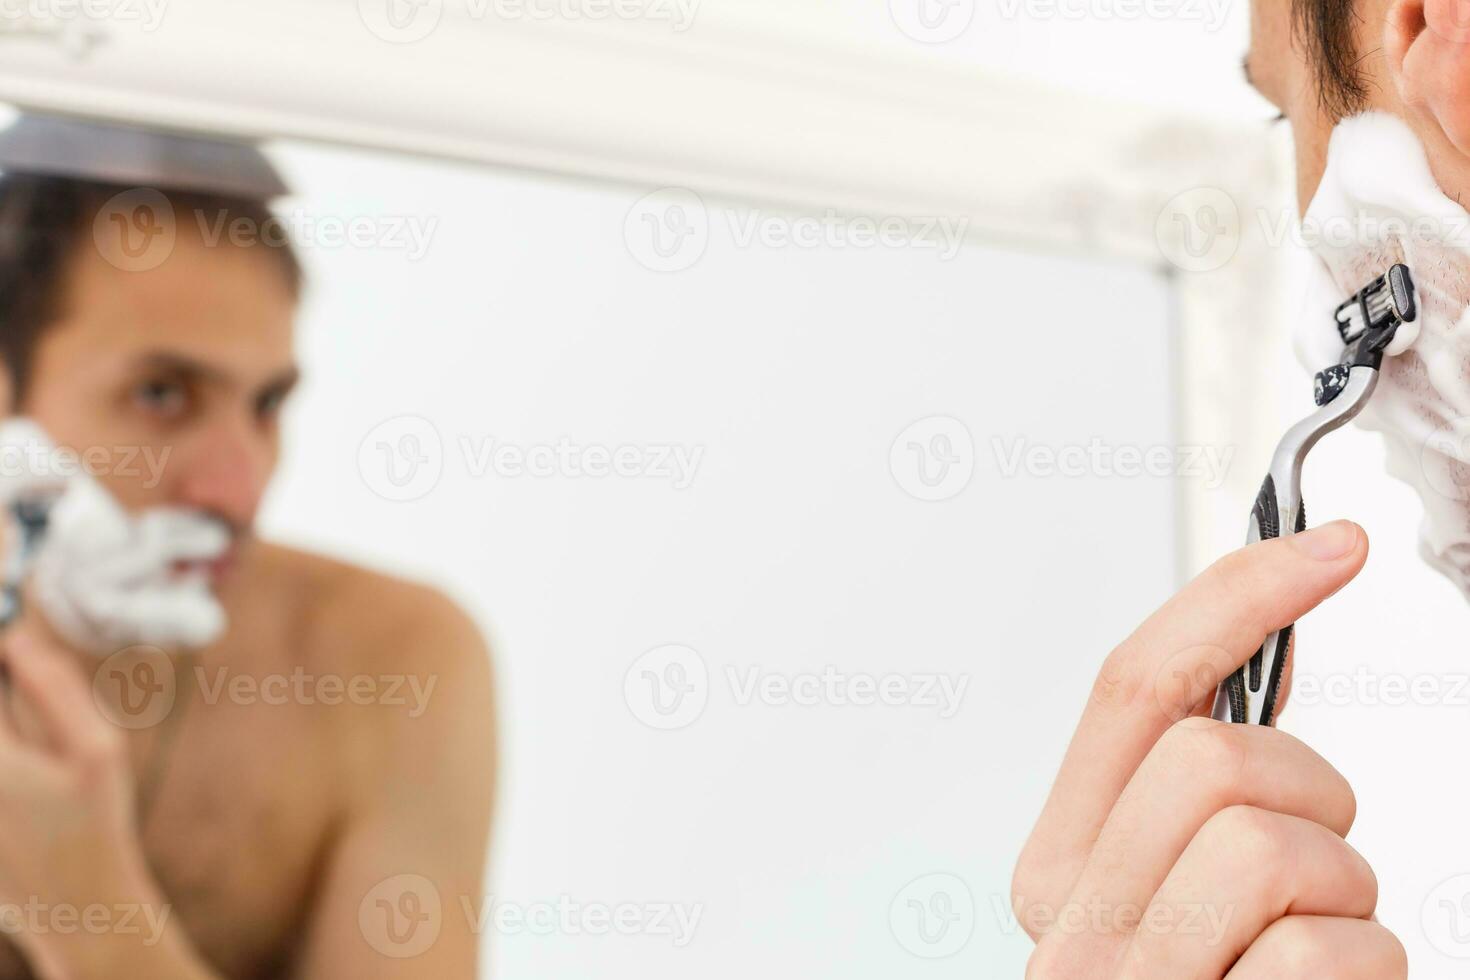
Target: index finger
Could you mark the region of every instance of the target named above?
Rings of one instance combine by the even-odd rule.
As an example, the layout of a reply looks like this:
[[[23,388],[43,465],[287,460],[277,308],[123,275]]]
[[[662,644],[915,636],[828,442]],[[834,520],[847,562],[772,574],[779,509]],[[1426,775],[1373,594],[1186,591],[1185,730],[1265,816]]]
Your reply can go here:
[[[1111,809],[1151,747],[1171,725],[1186,715],[1208,710],[1217,683],[1250,659],[1268,634],[1295,621],[1351,580],[1367,560],[1367,537],[1355,523],[1339,521],[1298,534],[1254,544],[1220,559],[1172,598],[1109,655],[1100,672],[1046,804],[1017,867],[1017,894],[1029,901],[1060,903],[1068,895]]]

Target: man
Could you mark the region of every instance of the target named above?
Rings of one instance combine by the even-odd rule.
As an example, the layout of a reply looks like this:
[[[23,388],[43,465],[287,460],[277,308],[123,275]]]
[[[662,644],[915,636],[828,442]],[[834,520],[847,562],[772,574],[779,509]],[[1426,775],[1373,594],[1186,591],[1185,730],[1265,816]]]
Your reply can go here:
[[[1284,980],[1390,980],[1408,975],[1403,947],[1374,917],[1378,889],[1372,869],[1344,840],[1356,814],[1353,790],[1332,766],[1296,739],[1270,728],[1213,723],[1206,716],[1216,680],[1243,664],[1268,632],[1294,621],[1352,580],[1365,563],[1368,542],[1356,524],[1336,521],[1294,537],[1258,544],[1222,559],[1176,596],[1107,657],[1046,806],[1014,871],[1013,899],[1037,946],[1027,975],[1034,980],[1077,978]],[[1311,202],[1327,167],[1329,138],[1341,118],[1372,109],[1403,119],[1423,146],[1435,181],[1448,198],[1462,202],[1470,184],[1470,29],[1457,0],[1255,0],[1248,78],[1288,119],[1294,132],[1299,206]],[[1223,924],[1223,929],[1184,927],[1189,910]]]
[[[206,570],[229,627],[203,649],[83,651],[64,641],[37,602],[0,639],[7,679],[0,733],[0,925],[10,937],[0,977],[192,979],[278,976],[448,978],[473,976],[477,944],[464,903],[477,901],[485,856],[493,781],[493,710],[487,654],[474,626],[435,592],[258,539],[250,530],[278,459],[281,408],[297,378],[292,343],[300,274],[288,246],[267,229],[273,176],[253,149],[85,126],[44,124],[9,152],[0,192],[0,401],[6,416],[24,415],[89,464],[97,481],[131,514],[165,506],[197,512],[229,530],[230,548]],[[119,234],[154,232],[166,220],[170,247],[147,261],[109,230],[115,217]],[[136,206],[134,180],[166,195],[168,215]],[[128,175],[126,184],[100,180],[87,170],[112,167]],[[210,227],[255,231],[213,237]]]

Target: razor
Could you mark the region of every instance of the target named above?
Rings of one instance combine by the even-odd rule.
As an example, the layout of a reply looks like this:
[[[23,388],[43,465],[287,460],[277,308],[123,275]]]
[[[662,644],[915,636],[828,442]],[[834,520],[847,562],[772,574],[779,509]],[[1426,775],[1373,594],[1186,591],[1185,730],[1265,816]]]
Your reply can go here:
[[[1269,470],[1250,514],[1247,544],[1302,532],[1307,524],[1301,493],[1301,475],[1305,457],[1323,436],[1347,423],[1361,412],[1377,386],[1384,351],[1402,324],[1416,320],[1417,312],[1414,287],[1408,267],[1398,264],[1337,307],[1334,317],[1344,348],[1339,362],[1315,374],[1314,397],[1318,410],[1289,429],[1277,446]],[[1227,678],[1217,692],[1212,716],[1226,722],[1273,725],[1293,631],[1294,623],[1269,634],[1251,659]]]
[[[18,498],[8,507],[8,533],[14,536],[5,561],[0,566],[0,630],[7,628],[19,618],[22,611],[22,593],[26,576],[48,526],[51,510],[61,495],[60,485],[39,488]]]

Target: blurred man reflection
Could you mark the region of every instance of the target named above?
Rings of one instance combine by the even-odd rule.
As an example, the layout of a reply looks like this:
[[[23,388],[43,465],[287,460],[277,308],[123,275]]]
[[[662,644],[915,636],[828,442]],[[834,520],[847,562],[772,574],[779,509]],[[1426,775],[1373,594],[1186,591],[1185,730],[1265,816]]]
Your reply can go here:
[[[385,977],[444,978],[473,976],[476,956],[473,922],[461,909],[479,893],[492,797],[493,712],[487,651],[469,619],[435,591],[259,539],[252,525],[279,458],[281,409],[297,380],[292,331],[302,279],[296,257],[267,205],[286,189],[263,156],[251,146],[28,117],[0,136],[0,392],[7,416],[28,416],[58,444],[79,454],[97,480],[132,515],[164,506],[198,511],[229,530],[229,548],[205,570],[229,624],[221,639],[199,649],[77,650],[34,604],[2,640],[9,683],[0,738],[0,897],[10,943],[0,960],[0,977]]]

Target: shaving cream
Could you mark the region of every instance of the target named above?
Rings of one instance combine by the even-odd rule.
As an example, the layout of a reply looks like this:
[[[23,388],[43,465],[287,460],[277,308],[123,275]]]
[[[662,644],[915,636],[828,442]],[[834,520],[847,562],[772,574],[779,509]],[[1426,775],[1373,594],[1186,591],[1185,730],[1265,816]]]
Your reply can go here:
[[[1419,317],[1399,328],[1383,362],[1379,385],[1357,423],[1384,436],[1389,473],[1415,488],[1425,508],[1418,535],[1421,555],[1470,596],[1470,213],[1439,190],[1423,148],[1407,125],[1392,115],[1371,113],[1343,120],[1332,133],[1323,181],[1305,214],[1302,227],[1305,242],[1321,261],[1313,263],[1295,343],[1302,364],[1314,371],[1339,361],[1344,347],[1332,317],[1335,307],[1398,261],[1410,267],[1418,295]]]

